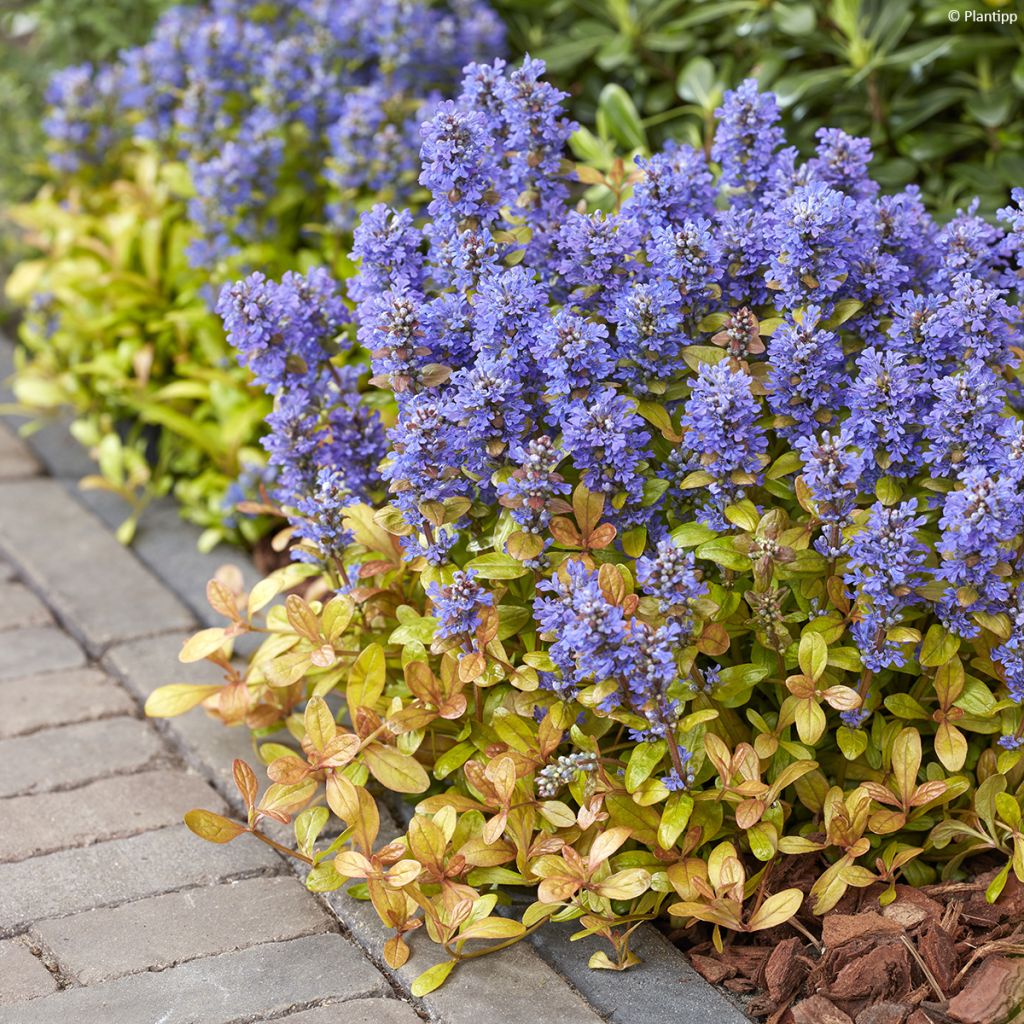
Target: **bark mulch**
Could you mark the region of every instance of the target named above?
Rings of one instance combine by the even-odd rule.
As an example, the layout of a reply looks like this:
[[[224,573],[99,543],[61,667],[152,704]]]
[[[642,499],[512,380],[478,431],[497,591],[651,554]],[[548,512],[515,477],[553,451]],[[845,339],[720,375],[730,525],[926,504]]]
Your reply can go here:
[[[895,901],[880,907],[881,885],[848,892],[836,908],[821,919],[801,911],[797,928],[789,924],[767,932],[733,936],[720,954],[709,940],[691,945],[701,934],[695,928],[672,937],[686,940],[690,962],[708,981],[749,998],[745,1009],[754,1018],[766,1018],[766,1024],[1007,1024],[1024,1021],[1024,887],[1012,875],[996,904],[986,903],[985,890],[995,870],[968,882],[939,884],[916,889],[898,884]]]

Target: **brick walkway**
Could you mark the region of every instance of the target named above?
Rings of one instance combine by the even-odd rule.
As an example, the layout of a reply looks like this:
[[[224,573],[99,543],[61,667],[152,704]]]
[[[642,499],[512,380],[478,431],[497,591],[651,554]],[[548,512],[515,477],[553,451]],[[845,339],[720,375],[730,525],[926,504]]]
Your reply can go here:
[[[168,682],[214,682],[209,665],[180,666],[176,656],[184,638],[201,624],[203,588],[215,565],[230,558],[251,581],[254,569],[238,555],[198,556],[193,529],[183,524],[168,501],[153,509],[132,551],[115,542],[111,529],[121,510],[102,493],[77,491],[84,455],[57,425],[38,434],[33,443],[57,478],[47,477],[26,446],[0,421],[0,1024],[203,1024],[286,1021],[290,1024],[594,1024],[747,1024],[744,1015],[695,974],[685,959],[652,928],[640,929],[635,944],[644,966],[622,974],[588,970],[587,959],[602,943],[596,939],[568,942],[577,925],[553,926],[500,953],[460,965],[442,988],[419,1000],[408,995],[414,978],[439,959],[439,950],[418,932],[409,937],[414,956],[399,972],[388,970],[381,955],[387,934],[370,906],[339,891],[314,897],[294,873],[294,862],[245,837],[225,847],[202,843],[181,824],[182,813],[195,805],[240,814],[230,768],[234,756],[257,762],[245,730],[227,730],[197,710],[176,719],[148,722],[140,711],[150,691]],[[10,353],[0,338],[0,379]]]

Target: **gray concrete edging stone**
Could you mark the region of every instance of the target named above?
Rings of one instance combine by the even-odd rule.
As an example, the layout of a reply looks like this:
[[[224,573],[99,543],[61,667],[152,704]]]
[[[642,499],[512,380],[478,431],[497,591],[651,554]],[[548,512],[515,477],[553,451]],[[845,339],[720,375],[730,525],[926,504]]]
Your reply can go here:
[[[571,925],[537,930],[528,940],[496,955],[460,965],[444,986],[415,1003],[442,1024],[473,1024],[482,1018],[492,1024],[600,1024],[750,1024],[730,998],[704,980],[681,954],[654,927],[645,924],[634,933],[633,945],[645,963],[623,973],[589,969],[589,954],[600,946],[596,939],[570,943]],[[174,655],[194,622],[221,624],[204,605],[205,584],[225,561],[238,567],[248,586],[260,577],[246,555],[225,546],[204,555],[196,550],[200,529],[180,519],[168,498],[156,504],[157,517],[142,521],[133,551],[142,574],[154,577],[177,596],[172,612],[159,627],[119,636],[92,636],[92,646],[102,649],[105,665],[142,701],[157,686],[176,681],[210,680],[208,666],[179,666]],[[205,776],[236,811],[240,803],[231,779],[231,758],[255,756],[252,743],[237,730],[229,730],[196,711],[157,724],[193,768]],[[61,424],[55,424],[26,439],[36,458],[87,516],[112,531],[124,515],[103,493],[79,491],[76,478],[83,473],[82,450]],[[386,934],[371,907],[340,890],[323,896],[342,926],[398,989],[407,993],[414,978],[431,964],[431,944],[413,934],[414,956],[400,972],[391,971],[380,955]],[[10,362],[10,343],[0,337],[0,380]],[[75,633],[77,607],[57,607]],[[39,485],[37,478],[0,486]],[[0,497],[0,530],[4,521]]]

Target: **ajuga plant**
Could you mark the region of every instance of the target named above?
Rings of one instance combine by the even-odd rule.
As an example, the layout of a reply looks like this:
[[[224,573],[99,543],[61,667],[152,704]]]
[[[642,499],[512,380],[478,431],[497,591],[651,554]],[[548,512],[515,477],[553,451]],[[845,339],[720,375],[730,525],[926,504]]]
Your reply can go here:
[[[141,480],[145,495],[175,486],[191,517],[217,528],[225,526],[221,500],[229,481],[260,478],[258,435],[266,409],[232,360],[212,309],[219,286],[252,264],[277,273],[327,260],[342,277],[351,269],[337,240],[349,237],[357,212],[381,199],[415,204],[423,193],[416,181],[419,124],[442,93],[452,91],[467,61],[502,52],[502,25],[480,0],[388,0],[378,3],[313,0],[284,5],[237,0],[215,0],[209,5],[171,8],[158,22],[151,40],[106,64],[73,66],[53,76],[46,121],[53,181],[19,216],[44,256],[23,266],[9,289],[14,298],[46,308],[26,321],[16,392],[24,405],[43,412],[70,403],[83,419],[77,431],[93,445],[97,437],[139,468],[128,477],[104,471],[102,483],[131,498]],[[255,523],[238,521],[239,529],[252,535]]]
[[[1024,879],[1021,821],[1024,672],[1024,465],[1016,292],[1024,247],[1024,214],[1014,206],[994,226],[967,212],[940,229],[913,190],[882,196],[869,175],[870,147],[838,131],[821,130],[816,156],[802,164],[785,144],[774,99],[748,82],[724,98],[711,154],[679,145],[606,175],[563,162],[570,124],[537,62],[469,66],[458,101],[443,104],[423,126],[421,183],[432,193],[426,220],[378,205],[356,229],[352,326],[326,273],[239,282],[221,301],[231,341],[276,402],[267,443],[298,560],[257,585],[246,601],[217,581],[208,594],[229,625],[202,631],[184,646],[182,661],[212,660],[226,683],[158,688],[147,711],[174,715],[198,704],[228,724],[253,728],[271,784],[261,797],[254,770],[235,765],[248,816],[239,822],[197,809],[185,819],[200,836],[221,843],[292,817],[310,888],[368,896],[389,929],[388,963],[405,962],[407,933],[422,926],[448,955],[416,982],[420,994],[440,983],[460,960],[502,947],[554,919],[611,940],[593,967],[630,965],[629,933],[658,914],[744,933],[830,910],[849,888],[877,884],[885,902],[897,882],[964,876],[979,852],[1003,866],[989,892],[995,900],[1011,869]],[[409,795],[400,833],[382,836],[376,795]],[[374,390],[359,401],[349,377],[353,342],[369,353]],[[243,669],[229,661],[232,639],[254,631],[265,640]],[[791,857],[815,869],[809,892],[785,884]],[[335,840],[317,838],[333,815],[343,824]],[[587,212],[581,187],[606,208]]]

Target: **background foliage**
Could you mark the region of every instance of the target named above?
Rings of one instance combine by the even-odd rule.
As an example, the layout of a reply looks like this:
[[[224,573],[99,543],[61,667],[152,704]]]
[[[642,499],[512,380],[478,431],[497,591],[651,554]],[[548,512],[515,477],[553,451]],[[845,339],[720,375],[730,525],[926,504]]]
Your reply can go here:
[[[169,0],[105,0],[100,5],[89,0],[9,0],[0,9],[0,135],[5,141],[5,155],[0,164],[0,211],[10,203],[27,198],[39,187],[45,175],[43,126],[44,95],[49,75],[57,68],[86,60],[99,61],[109,60],[120,48],[144,41],[159,13],[169,5]],[[20,250],[16,234],[0,215],[0,274],[4,274]]]
[[[647,137],[656,144],[670,135],[698,143],[707,141],[722,90],[753,74],[778,95],[791,141],[809,153],[816,127],[822,122],[871,139],[876,155],[872,174],[886,187],[918,181],[931,203],[946,211],[978,194],[986,211],[994,211],[1024,174],[1024,25],[949,22],[950,10],[1011,11],[1002,0],[966,4],[944,0],[577,0],[497,0],[509,23],[513,47],[546,60],[551,78],[574,94],[573,113],[587,125],[628,101],[636,106]],[[629,148],[643,141],[623,135],[617,141]],[[609,83],[626,91],[625,100]]]

